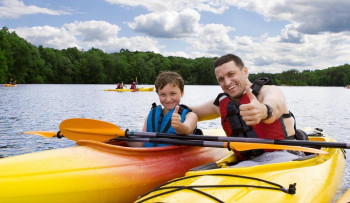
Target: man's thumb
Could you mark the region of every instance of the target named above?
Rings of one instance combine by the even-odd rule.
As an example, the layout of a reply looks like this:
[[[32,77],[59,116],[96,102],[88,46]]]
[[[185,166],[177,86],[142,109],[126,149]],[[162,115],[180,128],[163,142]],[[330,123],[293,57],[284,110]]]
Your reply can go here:
[[[257,100],[256,96],[252,93],[249,86],[248,87],[247,85],[245,90],[247,95],[250,100],[251,103],[253,100]]]

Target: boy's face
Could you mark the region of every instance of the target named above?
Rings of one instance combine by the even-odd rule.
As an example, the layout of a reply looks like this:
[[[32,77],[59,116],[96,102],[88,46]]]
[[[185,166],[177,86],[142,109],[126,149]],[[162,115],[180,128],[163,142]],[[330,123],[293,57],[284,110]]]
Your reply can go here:
[[[166,112],[166,113],[177,106],[180,102],[181,98],[183,95],[183,93],[178,86],[174,86],[171,84],[167,84],[167,85],[162,88],[163,89],[158,90],[158,94],[160,102],[164,107],[164,109]]]

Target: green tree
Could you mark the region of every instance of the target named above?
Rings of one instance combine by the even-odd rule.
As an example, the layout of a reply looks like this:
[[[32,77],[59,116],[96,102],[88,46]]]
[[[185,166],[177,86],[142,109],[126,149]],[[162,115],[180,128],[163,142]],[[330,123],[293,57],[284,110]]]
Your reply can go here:
[[[6,58],[4,53],[0,48],[0,83],[6,83],[8,82],[7,73],[8,75],[8,70]]]

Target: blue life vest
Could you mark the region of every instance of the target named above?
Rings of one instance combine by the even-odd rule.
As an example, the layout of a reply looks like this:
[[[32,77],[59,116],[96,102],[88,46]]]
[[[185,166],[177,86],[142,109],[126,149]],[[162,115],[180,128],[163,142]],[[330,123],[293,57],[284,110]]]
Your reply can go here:
[[[162,106],[160,105],[157,106],[154,102],[153,104],[147,119],[147,132],[156,132],[167,133],[171,133],[175,134],[176,133],[175,129],[171,126],[171,118],[175,108],[171,110],[165,115],[163,115],[162,110]],[[182,124],[185,120],[186,116],[187,113],[192,111],[186,106],[181,104],[180,103],[179,113],[181,116],[181,120]],[[168,146],[172,144],[157,143],[153,142],[147,142],[144,144],[144,148],[145,147]]]

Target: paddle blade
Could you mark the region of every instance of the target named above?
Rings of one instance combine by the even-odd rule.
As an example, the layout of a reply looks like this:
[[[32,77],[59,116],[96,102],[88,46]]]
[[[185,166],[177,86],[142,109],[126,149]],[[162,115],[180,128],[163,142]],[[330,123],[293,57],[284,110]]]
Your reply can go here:
[[[229,142],[231,150],[232,149],[234,149],[238,151],[252,150],[257,149],[265,149],[282,150],[286,150],[299,151],[311,153],[320,154],[328,154],[328,152],[312,148],[311,148],[296,146],[281,145],[271,144],[252,143],[234,142]],[[228,148],[227,143],[225,143],[225,147]]]
[[[73,118],[65,120],[60,124],[59,128],[62,134],[69,139],[77,141],[80,140],[91,140],[104,142],[114,138],[118,136],[124,136],[125,131],[120,129],[119,127],[111,123],[106,122],[97,120],[82,118]]]
[[[50,138],[53,137],[57,137],[57,132],[49,131],[28,131],[21,134],[29,134],[41,136]]]

